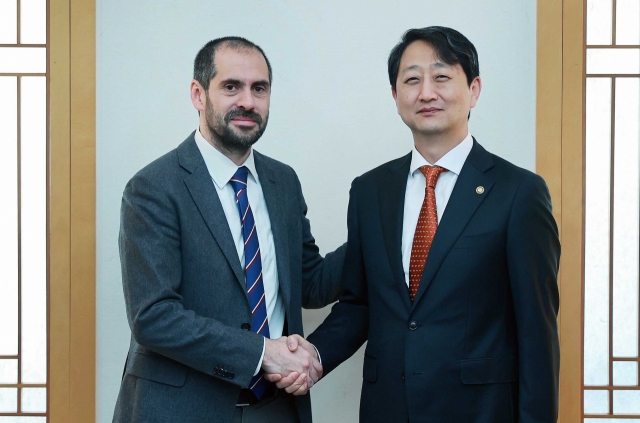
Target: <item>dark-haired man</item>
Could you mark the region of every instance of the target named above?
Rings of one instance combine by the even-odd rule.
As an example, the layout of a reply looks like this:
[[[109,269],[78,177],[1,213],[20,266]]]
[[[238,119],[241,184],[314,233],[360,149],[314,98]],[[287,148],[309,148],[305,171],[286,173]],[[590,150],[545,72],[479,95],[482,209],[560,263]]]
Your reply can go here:
[[[413,134],[414,148],[410,154],[380,166],[353,180],[348,213],[349,236],[340,300],[323,324],[305,341],[295,336],[302,348],[318,347],[326,375],[368,341],[364,359],[360,420],[364,423],[551,423],[557,420],[559,348],[556,320],[559,305],[557,283],[560,248],[548,190],[543,179],[486,151],[469,133],[467,120],[482,91],[476,48],[462,34],[450,28],[432,27],[408,30],[389,56],[389,78],[398,113]],[[268,377],[285,387],[293,378]]]
[[[199,113],[199,127],[178,147],[141,170],[128,183],[123,196],[119,244],[127,314],[132,333],[131,344],[113,421],[125,423],[149,422],[230,423],[311,423],[310,397],[289,395],[305,392],[323,373],[315,352],[289,351],[282,334],[302,334],[301,306],[315,309],[337,300],[344,247],[322,259],[311,233],[298,177],[292,169],[251,149],[267,127],[272,77],[271,66],[261,48],[242,37],[229,37],[209,41],[196,56],[190,100]],[[263,378],[263,371],[295,376],[296,381],[283,392]]]

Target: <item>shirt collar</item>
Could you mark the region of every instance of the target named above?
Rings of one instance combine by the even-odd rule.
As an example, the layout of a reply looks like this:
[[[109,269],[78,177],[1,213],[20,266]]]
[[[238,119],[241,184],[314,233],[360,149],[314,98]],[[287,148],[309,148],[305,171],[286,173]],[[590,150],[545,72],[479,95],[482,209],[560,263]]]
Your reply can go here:
[[[208,170],[218,189],[222,189],[229,181],[233,176],[239,167],[230,159],[215,148],[207,141],[204,138],[198,128],[195,133],[195,139],[197,146],[201,153]],[[247,167],[249,171],[249,175],[253,177],[256,182],[259,180],[255,166],[255,162],[252,148],[248,157],[242,165]]]
[[[473,139],[470,133],[468,133],[464,140],[438,160],[433,166],[440,166],[457,175],[459,175],[462,168],[473,146]],[[416,171],[422,166],[427,165],[432,166],[417,150],[414,144],[412,151],[412,156],[410,168],[410,175],[413,176]]]

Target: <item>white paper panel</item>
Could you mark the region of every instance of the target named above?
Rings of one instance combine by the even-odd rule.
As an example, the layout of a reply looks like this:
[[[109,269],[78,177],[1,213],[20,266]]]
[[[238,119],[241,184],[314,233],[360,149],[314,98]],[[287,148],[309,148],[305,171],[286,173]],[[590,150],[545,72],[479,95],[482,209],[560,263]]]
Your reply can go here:
[[[21,43],[28,44],[46,44],[46,0],[20,0],[21,10],[21,24],[20,28],[21,34]]]
[[[586,58],[586,70],[587,74],[640,74],[640,49],[587,49]]]
[[[612,0],[587,0],[587,45],[610,45],[612,40]]]
[[[18,355],[18,309],[17,305],[18,279],[18,182],[17,159],[17,77],[0,77],[0,132],[0,182],[0,224],[0,276],[0,340],[0,355]]]
[[[34,47],[0,47],[0,73],[46,73],[46,48]]]
[[[640,391],[627,390],[623,390],[617,391],[614,390],[613,397],[613,410],[614,414],[640,414]]]
[[[22,398],[21,407],[23,412],[47,412],[47,395],[46,388],[22,388]]]
[[[17,364],[18,364],[16,359],[0,359],[0,384],[16,384],[18,380],[17,379],[18,371]]]
[[[46,325],[47,308],[46,293],[46,139],[46,77],[22,77],[21,128],[21,191],[22,207],[21,211],[22,307],[22,383],[46,383],[47,368]]]
[[[614,361],[613,366],[613,385],[618,386],[638,386],[638,362],[620,362]]]
[[[583,420],[586,423],[640,423],[640,419],[604,419],[588,418]],[[0,423],[4,423],[1,421],[0,419]]]
[[[614,227],[613,236],[614,240],[613,261],[613,353],[614,357],[638,357],[638,310],[640,301],[638,289],[639,226],[639,196],[640,190],[639,155],[640,79],[636,78],[616,78],[616,85],[614,184]]]
[[[46,423],[46,417],[24,416],[25,417],[19,416],[21,417],[15,416],[0,416],[0,423]],[[629,422],[624,422],[627,423]]]
[[[17,43],[17,0],[0,0],[0,44],[13,44]]]
[[[621,45],[640,45],[640,1],[636,0],[617,0],[616,5],[617,12],[616,29],[616,44]]]
[[[585,280],[584,351],[584,385],[607,385],[609,381],[609,217],[610,170],[611,104],[611,80],[607,78],[587,78],[586,87],[586,196],[585,219]]]
[[[602,390],[584,390],[584,414],[605,414],[609,412],[609,396],[608,391]]]
[[[17,388],[0,388],[0,412],[17,412]]]

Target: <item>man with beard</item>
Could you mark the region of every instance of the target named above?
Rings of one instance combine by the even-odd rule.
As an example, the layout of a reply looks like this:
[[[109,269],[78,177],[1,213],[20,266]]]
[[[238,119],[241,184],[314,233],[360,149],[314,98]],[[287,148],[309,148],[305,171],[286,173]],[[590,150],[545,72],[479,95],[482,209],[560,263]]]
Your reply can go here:
[[[285,335],[302,334],[301,307],[318,308],[337,300],[344,246],[322,258],[312,236],[300,184],[295,172],[288,166],[257,153],[252,147],[267,127],[272,75],[270,64],[261,48],[240,37],[226,37],[206,43],[195,59],[190,99],[199,113],[199,128],[174,150],[146,166],[129,181],[123,195],[119,241],[125,299],[132,338],[113,422],[190,422],[222,423],[311,422],[310,396],[292,396],[306,392],[323,373],[316,354],[305,350],[289,351]],[[264,372],[294,377],[297,381],[282,392],[263,378]]]

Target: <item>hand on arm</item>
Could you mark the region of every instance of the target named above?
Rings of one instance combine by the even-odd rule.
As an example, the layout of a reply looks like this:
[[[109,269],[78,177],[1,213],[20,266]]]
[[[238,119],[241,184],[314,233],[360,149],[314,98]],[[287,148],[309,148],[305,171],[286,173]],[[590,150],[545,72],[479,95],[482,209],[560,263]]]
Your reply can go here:
[[[318,358],[318,354],[313,345],[297,334],[287,338],[283,337],[276,340],[268,340],[262,367],[265,372],[265,379],[275,383],[277,387],[295,395],[304,395],[322,375],[323,370]]]

